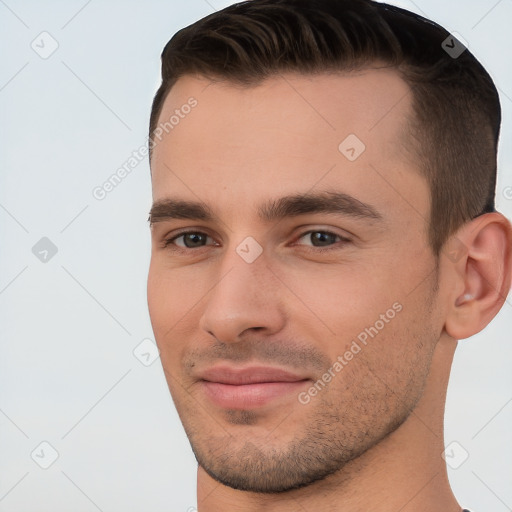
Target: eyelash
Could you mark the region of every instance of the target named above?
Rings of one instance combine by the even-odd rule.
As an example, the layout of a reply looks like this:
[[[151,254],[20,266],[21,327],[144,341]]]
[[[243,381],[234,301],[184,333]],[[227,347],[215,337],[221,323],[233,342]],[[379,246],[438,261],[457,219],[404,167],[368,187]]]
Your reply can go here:
[[[331,235],[340,239],[331,245],[323,247],[317,247],[312,245],[306,247],[315,252],[324,252],[341,249],[342,247],[351,242],[351,240],[338,234],[328,230],[314,229],[316,230],[309,230],[300,234],[295,240],[299,240],[305,237],[306,235],[314,233],[319,233]],[[177,252],[187,252],[201,249],[208,246],[201,246],[198,248],[191,248],[181,247],[174,244],[177,239],[189,234],[196,234],[205,235],[206,237],[213,238],[205,232],[190,230],[188,231],[184,231],[164,240],[163,245],[164,248]]]

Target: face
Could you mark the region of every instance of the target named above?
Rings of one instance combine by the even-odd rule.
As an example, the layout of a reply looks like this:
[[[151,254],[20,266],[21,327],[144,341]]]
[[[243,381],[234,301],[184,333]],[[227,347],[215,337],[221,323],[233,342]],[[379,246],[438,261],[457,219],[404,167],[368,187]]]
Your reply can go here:
[[[258,492],[280,492],[305,486],[337,472],[403,424],[422,394],[441,327],[436,298],[437,264],[428,245],[429,189],[408,149],[407,122],[411,115],[411,90],[392,70],[370,69],[356,73],[309,77],[291,74],[272,78],[251,88],[190,77],[181,78],[168,95],[159,122],[175,118],[162,133],[152,153],[153,207],[151,214],[152,254],[148,283],[148,300],[151,320],[169,388],[199,464],[212,478],[234,488]]]

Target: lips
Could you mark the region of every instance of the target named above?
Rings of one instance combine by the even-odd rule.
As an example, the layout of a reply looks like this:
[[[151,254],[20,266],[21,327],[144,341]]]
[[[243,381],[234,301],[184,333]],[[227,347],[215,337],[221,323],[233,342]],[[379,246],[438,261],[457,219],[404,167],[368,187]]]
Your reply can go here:
[[[223,366],[211,368],[204,371],[199,376],[202,380],[233,385],[242,385],[269,382],[294,382],[304,380],[307,378],[278,368],[257,366],[236,369],[231,367]]]
[[[199,374],[201,388],[208,399],[221,408],[238,409],[247,409],[260,407],[280,398],[285,398],[289,395],[294,396],[309,382],[309,378],[279,368],[258,366],[239,368],[220,366],[205,370]]]

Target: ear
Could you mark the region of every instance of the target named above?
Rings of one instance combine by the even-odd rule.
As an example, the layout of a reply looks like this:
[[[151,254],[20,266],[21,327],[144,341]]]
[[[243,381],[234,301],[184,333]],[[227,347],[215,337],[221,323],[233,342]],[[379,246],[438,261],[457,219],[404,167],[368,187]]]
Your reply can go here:
[[[467,223],[448,240],[443,250],[452,279],[449,280],[452,286],[448,299],[445,329],[450,336],[457,340],[469,337],[481,331],[495,316],[503,305],[511,287],[512,259],[512,225],[501,213],[494,212],[482,215]]]

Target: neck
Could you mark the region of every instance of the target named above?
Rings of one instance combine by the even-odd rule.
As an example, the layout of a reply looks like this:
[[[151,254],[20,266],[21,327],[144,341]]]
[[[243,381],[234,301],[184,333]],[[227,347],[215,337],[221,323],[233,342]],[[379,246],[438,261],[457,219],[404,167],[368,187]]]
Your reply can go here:
[[[382,441],[329,477],[304,488],[277,494],[261,494],[236,490],[216,482],[200,466],[198,470],[198,512],[259,511],[295,512],[299,510],[321,510],[327,512],[341,511],[346,512],[365,512],[372,509],[381,512],[427,512],[440,509],[446,512],[462,512],[449,486],[445,462],[441,456],[444,449],[443,420],[447,385],[452,361],[457,341],[442,336],[435,349],[430,373],[422,397],[405,422]]]

